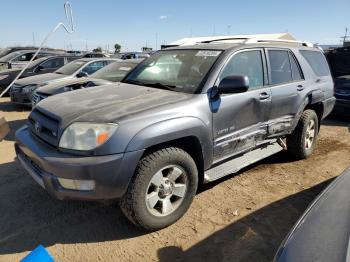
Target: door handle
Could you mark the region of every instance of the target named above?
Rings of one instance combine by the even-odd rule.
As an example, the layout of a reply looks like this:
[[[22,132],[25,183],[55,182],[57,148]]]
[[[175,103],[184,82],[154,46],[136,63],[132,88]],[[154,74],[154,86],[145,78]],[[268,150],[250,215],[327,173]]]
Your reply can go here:
[[[298,85],[297,87],[297,91],[302,91],[306,88],[302,85]]]
[[[270,94],[266,93],[268,92],[266,92],[260,93],[260,97],[259,95],[260,100],[265,100],[269,98],[270,98]]]

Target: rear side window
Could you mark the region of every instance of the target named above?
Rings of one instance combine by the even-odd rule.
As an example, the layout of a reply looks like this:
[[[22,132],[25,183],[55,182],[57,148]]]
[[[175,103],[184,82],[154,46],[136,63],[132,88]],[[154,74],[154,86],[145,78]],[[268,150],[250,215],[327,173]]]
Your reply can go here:
[[[326,60],[322,53],[318,51],[302,50],[300,52],[302,55],[307,61],[317,76],[328,76],[330,75],[330,71]]]
[[[295,81],[302,80],[303,78],[302,73],[301,75],[300,67],[297,62],[296,58],[290,53],[289,52],[291,65],[292,75],[292,79]]]
[[[287,83],[292,81],[292,77],[291,66],[289,58],[289,52],[285,50],[268,50],[268,54],[270,66],[271,74],[271,84],[274,85],[280,84]]]

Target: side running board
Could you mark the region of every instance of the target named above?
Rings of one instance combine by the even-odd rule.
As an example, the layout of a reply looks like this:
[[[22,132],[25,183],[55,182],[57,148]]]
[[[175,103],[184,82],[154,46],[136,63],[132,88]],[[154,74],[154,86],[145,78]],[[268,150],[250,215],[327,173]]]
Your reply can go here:
[[[214,181],[228,175],[235,173],[244,168],[263,159],[275,154],[283,150],[283,149],[278,143],[274,142],[274,143],[265,145],[257,148],[244,154],[218,165],[213,167],[205,172],[204,177],[204,182],[206,183]]]

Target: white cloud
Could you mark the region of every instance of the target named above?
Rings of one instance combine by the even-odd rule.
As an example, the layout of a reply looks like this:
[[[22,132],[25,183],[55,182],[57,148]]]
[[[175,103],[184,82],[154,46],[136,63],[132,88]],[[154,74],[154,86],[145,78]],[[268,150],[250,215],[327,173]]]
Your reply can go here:
[[[162,15],[158,18],[162,20],[169,18],[167,17],[169,16],[164,15]]]

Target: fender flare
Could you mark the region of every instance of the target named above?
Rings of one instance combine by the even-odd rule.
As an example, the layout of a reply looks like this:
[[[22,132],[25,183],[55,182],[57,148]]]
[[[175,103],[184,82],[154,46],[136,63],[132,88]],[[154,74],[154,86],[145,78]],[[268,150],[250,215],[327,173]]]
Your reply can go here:
[[[131,140],[127,146],[126,151],[135,151],[148,148],[156,145],[173,141],[179,139],[189,137],[195,137],[199,141],[202,151],[203,158],[205,167],[211,163],[213,155],[213,152],[211,128],[198,118],[194,117],[180,117],[158,122],[148,126],[139,131]]]

